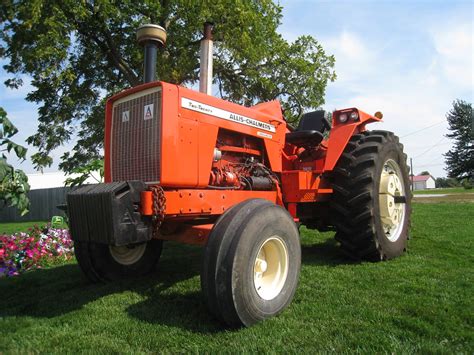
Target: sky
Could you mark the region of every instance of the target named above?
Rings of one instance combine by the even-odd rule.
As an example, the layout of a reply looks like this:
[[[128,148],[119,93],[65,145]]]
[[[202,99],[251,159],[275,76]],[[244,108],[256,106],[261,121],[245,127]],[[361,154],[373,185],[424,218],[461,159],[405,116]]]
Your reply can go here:
[[[382,129],[392,131],[399,135],[408,155],[413,160],[414,174],[427,170],[435,177],[446,176],[443,154],[451,148],[453,142],[444,136],[448,131],[445,117],[456,98],[474,103],[474,27],[474,6],[472,1],[406,0],[391,1],[373,0],[318,1],[280,0],[283,10],[283,19],[279,31],[286,40],[293,41],[301,35],[310,35],[320,42],[326,53],[335,55],[337,80],[327,85],[324,109],[329,110],[356,107],[370,114],[380,111],[384,114],[384,123],[370,124],[369,129]],[[20,131],[13,140],[24,145],[24,140],[37,130],[37,106],[24,100],[27,93],[32,89],[27,78],[23,78],[26,84],[18,90],[11,90],[0,84],[0,105],[8,112],[8,116]],[[54,165],[44,171],[57,171],[57,164],[61,155],[72,148],[73,142],[53,152]],[[8,162],[28,173],[35,172],[29,160],[22,163],[10,158]],[[1,84],[9,77],[1,67],[0,73]],[[29,146],[29,156],[36,150]]]

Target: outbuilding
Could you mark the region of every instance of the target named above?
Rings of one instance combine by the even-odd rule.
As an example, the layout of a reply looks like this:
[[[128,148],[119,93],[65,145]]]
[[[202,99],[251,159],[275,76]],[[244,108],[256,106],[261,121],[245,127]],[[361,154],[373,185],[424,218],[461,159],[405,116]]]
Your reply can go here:
[[[415,190],[419,190],[432,189],[436,187],[435,184],[435,179],[430,175],[417,175],[419,176],[414,176],[412,177],[413,183],[413,189]]]

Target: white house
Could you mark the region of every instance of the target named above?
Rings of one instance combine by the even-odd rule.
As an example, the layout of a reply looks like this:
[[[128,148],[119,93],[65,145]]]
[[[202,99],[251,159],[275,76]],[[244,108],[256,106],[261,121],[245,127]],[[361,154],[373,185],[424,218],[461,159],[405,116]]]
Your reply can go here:
[[[430,175],[417,175],[419,176],[414,176],[412,177],[413,181],[413,189],[415,190],[419,190],[432,189],[436,187],[435,184],[435,179]]]

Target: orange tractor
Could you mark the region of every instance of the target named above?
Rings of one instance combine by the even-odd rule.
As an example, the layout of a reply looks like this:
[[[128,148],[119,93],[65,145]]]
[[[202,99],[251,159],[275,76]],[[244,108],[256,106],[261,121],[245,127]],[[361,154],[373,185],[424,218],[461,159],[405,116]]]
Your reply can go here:
[[[106,107],[105,142],[105,183],[84,186],[70,193],[67,198],[70,226],[79,265],[90,280],[97,282],[141,275],[153,270],[160,257],[163,239],[204,245],[201,279],[202,293],[211,313],[229,326],[248,326],[280,313],[290,304],[297,287],[301,261],[299,226],[322,230],[334,230],[342,250],[352,258],[377,261],[398,257],[406,248],[411,211],[408,172],[402,146],[394,134],[386,131],[368,131],[365,125],[381,120],[381,114],[370,115],[355,108],[334,111],[330,125],[323,111],[308,112],[302,116],[296,130],[287,124],[278,101],[265,102],[252,107],[245,107],[208,95],[212,81],[212,41],[208,24],[201,45],[201,92],[155,80],[156,50],[167,41],[165,29],[155,25],[143,25],[137,32],[138,41],[145,46],[145,83],[122,92],[108,99]]]

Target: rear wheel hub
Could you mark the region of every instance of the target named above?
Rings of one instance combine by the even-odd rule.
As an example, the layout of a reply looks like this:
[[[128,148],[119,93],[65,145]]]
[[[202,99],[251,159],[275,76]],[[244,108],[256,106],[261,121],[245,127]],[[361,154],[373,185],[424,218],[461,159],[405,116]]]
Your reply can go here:
[[[384,164],[381,174],[379,193],[379,197],[380,215],[384,231],[387,237],[390,241],[395,242],[400,236],[402,231],[403,221],[405,217],[406,206],[404,197],[406,192],[402,180],[402,176],[400,168],[394,160],[388,159]]]

